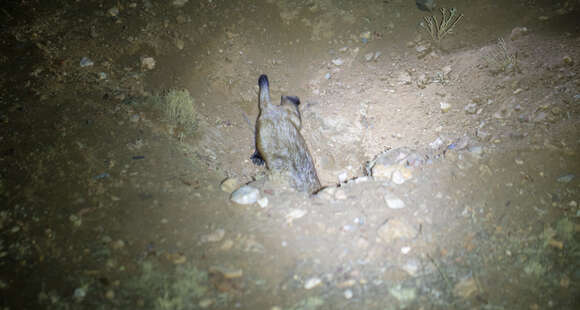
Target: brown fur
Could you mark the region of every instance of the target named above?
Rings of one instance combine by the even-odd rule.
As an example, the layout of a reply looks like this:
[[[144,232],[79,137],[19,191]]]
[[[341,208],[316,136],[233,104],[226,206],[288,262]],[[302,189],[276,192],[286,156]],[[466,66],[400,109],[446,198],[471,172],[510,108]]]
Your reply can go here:
[[[286,173],[290,176],[292,184],[297,190],[312,193],[320,189],[320,183],[315,169],[313,160],[305,141],[300,133],[301,119],[298,107],[299,101],[298,97],[282,96],[280,105],[275,105],[270,102],[269,89],[267,78],[264,74],[259,80],[260,90],[259,104],[260,112],[256,125],[256,142],[257,154],[263,159],[270,170]]]

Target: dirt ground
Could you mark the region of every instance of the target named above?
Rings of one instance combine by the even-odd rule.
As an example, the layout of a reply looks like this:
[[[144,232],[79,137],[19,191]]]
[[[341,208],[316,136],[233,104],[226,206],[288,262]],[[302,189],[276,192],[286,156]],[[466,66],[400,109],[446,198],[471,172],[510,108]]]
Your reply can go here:
[[[66,1],[8,0],[0,7],[0,309],[476,309],[580,309],[580,1],[514,0],[440,0],[434,12],[420,11],[412,0],[279,0]],[[258,75],[268,74],[273,98],[292,94],[301,98],[302,129],[324,189],[312,196],[297,192],[250,161],[254,146],[254,124],[258,115]],[[168,117],[168,95],[173,90],[188,90],[189,122]],[[463,15],[444,37],[430,36],[427,21],[442,21],[441,8]],[[230,192],[245,184],[259,190],[258,202],[242,205],[230,201]]]

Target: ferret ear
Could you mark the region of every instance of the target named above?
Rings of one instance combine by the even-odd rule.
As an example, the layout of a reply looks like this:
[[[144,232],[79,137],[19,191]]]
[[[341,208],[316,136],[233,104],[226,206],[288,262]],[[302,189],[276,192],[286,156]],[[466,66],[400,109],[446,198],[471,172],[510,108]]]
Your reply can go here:
[[[300,99],[296,96],[282,96],[281,99],[281,104],[283,104],[287,102],[291,102],[293,104],[297,107],[300,105]]]

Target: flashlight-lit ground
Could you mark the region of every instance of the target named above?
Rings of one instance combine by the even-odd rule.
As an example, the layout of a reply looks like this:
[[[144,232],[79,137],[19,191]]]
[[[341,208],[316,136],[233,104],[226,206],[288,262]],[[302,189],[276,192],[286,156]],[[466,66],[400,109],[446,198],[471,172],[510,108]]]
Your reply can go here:
[[[464,14],[451,33],[436,43],[418,24],[431,15],[441,20],[440,12],[421,12],[411,0],[371,1],[136,1],[9,1],[1,7],[0,54],[0,309],[577,309],[580,304],[580,122],[580,1],[438,1],[439,6]],[[252,165],[253,125],[258,114],[257,79],[262,72],[269,75],[273,99],[283,94],[300,96],[304,136],[315,159],[320,180],[328,187],[312,198],[265,180],[265,169]],[[364,165],[387,150],[403,147],[421,156],[412,167],[383,164],[383,170],[396,170],[395,176],[365,178]],[[170,89],[188,89],[195,109],[196,125],[168,120],[162,99]],[[268,205],[235,205],[220,184],[226,179],[239,185],[254,181]]]

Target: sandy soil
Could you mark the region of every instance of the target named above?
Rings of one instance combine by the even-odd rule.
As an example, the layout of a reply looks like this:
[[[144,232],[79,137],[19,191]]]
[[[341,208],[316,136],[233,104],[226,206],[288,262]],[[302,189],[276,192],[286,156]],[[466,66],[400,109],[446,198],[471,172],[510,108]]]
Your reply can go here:
[[[437,41],[419,24],[434,15],[441,22],[441,13],[419,11],[412,0],[341,1],[335,0],[273,1],[41,1],[9,1],[1,7],[0,90],[0,309],[578,309],[580,305],[580,88],[580,1],[438,1],[439,8],[454,9],[464,16],[446,36]],[[258,75],[268,74],[273,98],[292,94],[301,98],[302,132],[312,154],[324,189],[312,196],[297,192],[250,161],[254,148],[254,123],[258,115]],[[172,89],[188,90],[196,113],[194,128],[169,120],[159,99]],[[239,205],[230,200],[230,193],[246,183],[259,190],[260,204]]]

